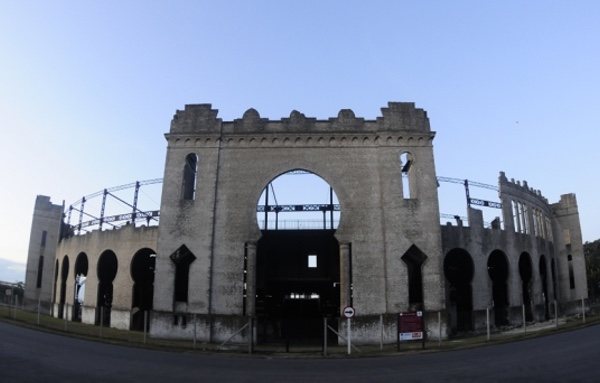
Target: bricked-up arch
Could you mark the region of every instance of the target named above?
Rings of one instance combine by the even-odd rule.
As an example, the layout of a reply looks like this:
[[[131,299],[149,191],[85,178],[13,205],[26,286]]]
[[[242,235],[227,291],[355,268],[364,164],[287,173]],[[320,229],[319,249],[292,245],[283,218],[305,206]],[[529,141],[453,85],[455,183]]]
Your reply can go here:
[[[144,248],[137,251],[132,258],[130,269],[133,281],[132,302],[132,315],[130,329],[141,331],[144,329],[144,312],[148,312],[152,310],[154,286],[156,254],[154,250],[148,248]],[[148,327],[149,322],[145,323]]]
[[[474,267],[472,259],[469,253],[465,249],[456,248],[449,251],[446,255],[444,261],[444,274],[448,283],[446,291],[448,299],[447,308],[449,312],[450,326],[454,331],[468,331],[473,329],[472,313],[473,307],[471,282],[474,275]]]
[[[195,153],[191,153],[186,156],[185,161],[183,172],[182,193],[182,199],[187,200],[194,200],[196,197],[198,157]]]
[[[85,252],[81,252],[77,256],[74,268],[75,281],[73,303],[72,321],[81,321],[82,317],[82,306],[84,302],[83,300],[84,298],[85,282],[88,271],[88,258]]]
[[[548,275],[546,259],[545,255],[541,255],[539,262],[539,269],[542,295],[543,311],[545,319],[549,319],[549,310],[548,303],[549,299],[548,292]]]
[[[508,308],[509,304],[508,293],[508,287],[509,265],[505,253],[500,250],[494,250],[490,255],[487,262],[488,274],[492,283],[492,292],[495,326],[503,326],[508,324]]]
[[[522,292],[522,298],[525,308],[526,320],[529,321],[533,320],[532,309],[532,286],[533,268],[531,258],[527,252],[523,252],[519,258],[519,273],[521,278]]]
[[[182,245],[169,257],[175,265],[174,294],[174,302],[188,302],[189,288],[189,269],[191,264],[197,257],[190,251],[186,245]]]
[[[413,310],[423,310],[423,286],[422,267],[427,257],[417,246],[412,245],[406,253],[401,257],[406,266],[408,274],[408,286],[409,304]]]
[[[65,255],[62,262],[61,271],[61,285],[60,289],[59,310],[59,318],[63,318],[66,313],[65,307],[66,299],[66,289],[67,287],[66,283],[69,272],[69,259],[67,255]]]
[[[118,261],[115,253],[111,250],[106,250],[100,255],[97,266],[98,288],[96,311],[96,325],[102,324],[106,327],[110,327],[111,316],[111,312],[113,297],[113,280],[114,280],[118,270]]]

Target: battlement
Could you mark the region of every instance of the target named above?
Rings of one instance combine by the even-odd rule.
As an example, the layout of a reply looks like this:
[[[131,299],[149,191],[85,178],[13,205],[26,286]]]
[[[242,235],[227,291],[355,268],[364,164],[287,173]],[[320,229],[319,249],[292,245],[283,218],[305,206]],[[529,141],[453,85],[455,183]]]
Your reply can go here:
[[[415,103],[403,102],[389,102],[387,107],[381,108],[382,116],[372,120],[356,117],[352,109],[341,109],[336,117],[325,120],[319,120],[313,117],[308,117],[296,110],[292,111],[288,117],[277,120],[271,120],[261,117],[258,111],[252,108],[248,109],[241,118],[223,122],[218,116],[218,110],[212,108],[211,104],[186,105],[184,110],[178,110],[172,119],[170,133],[259,133],[266,132],[285,133],[289,132],[298,133],[321,132],[369,132],[392,131],[406,131],[427,133],[431,131],[426,111],[415,107]]]
[[[520,195],[535,199],[544,204],[548,206],[548,200],[544,197],[539,189],[535,189],[529,186],[526,180],[521,181],[511,178],[510,181],[506,178],[505,172],[501,171],[499,178],[499,186],[501,194],[506,194],[514,196],[518,196]]]

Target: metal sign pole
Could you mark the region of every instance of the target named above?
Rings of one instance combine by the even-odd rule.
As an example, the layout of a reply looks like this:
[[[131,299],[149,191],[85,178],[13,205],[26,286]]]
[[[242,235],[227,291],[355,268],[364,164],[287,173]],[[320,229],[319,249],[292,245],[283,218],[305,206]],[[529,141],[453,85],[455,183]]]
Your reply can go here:
[[[442,312],[438,311],[438,346],[442,347],[441,346],[441,340],[442,336],[441,331],[441,313]]]
[[[347,354],[350,355],[351,353],[351,318],[348,317],[347,320]]]
[[[323,319],[323,337],[324,335],[323,342],[323,355],[326,356],[327,356],[327,339],[328,335],[327,328],[327,319],[325,316]]]
[[[143,340],[143,343],[146,344],[147,339],[147,331],[148,315],[148,311],[145,310],[144,313],[144,318],[143,316],[144,322]]]
[[[522,306],[522,310],[523,326],[523,330],[525,334],[526,332],[526,319],[525,304],[523,304]]]

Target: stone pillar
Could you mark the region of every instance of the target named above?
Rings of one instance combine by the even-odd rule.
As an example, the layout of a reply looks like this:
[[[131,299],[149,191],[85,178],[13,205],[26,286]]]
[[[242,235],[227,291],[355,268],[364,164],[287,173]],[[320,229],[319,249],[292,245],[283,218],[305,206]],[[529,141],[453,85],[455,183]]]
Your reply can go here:
[[[246,246],[246,309],[246,315],[251,316],[256,316],[256,267],[257,261],[256,242],[247,242],[245,246]]]
[[[341,242],[339,245],[340,253],[340,313],[346,306],[350,306],[351,302],[351,286],[350,263],[350,247],[349,243],[345,242]]]

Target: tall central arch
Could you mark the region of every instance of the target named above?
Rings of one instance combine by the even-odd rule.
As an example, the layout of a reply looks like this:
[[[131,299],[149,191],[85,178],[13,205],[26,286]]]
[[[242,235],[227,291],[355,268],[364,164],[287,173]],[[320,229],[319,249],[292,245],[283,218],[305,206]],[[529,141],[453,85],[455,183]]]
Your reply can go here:
[[[301,170],[295,170],[275,178],[268,184],[259,201],[259,211],[257,218],[262,234],[257,244],[256,299],[256,313],[258,320],[258,340],[262,342],[282,340],[306,341],[312,339],[317,340],[322,337],[323,317],[338,317],[340,309],[339,278],[339,244],[334,236],[338,213],[334,211],[334,193],[325,181],[312,173]],[[272,185],[285,176],[294,178],[294,174],[309,175],[315,183],[314,187],[324,186],[323,190],[327,191],[320,201],[285,200],[285,195],[277,194]],[[304,182],[304,199],[309,198],[312,182]],[[269,222],[268,211],[275,212],[275,217]],[[316,219],[310,220],[302,219],[308,215]]]

